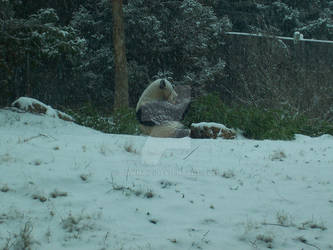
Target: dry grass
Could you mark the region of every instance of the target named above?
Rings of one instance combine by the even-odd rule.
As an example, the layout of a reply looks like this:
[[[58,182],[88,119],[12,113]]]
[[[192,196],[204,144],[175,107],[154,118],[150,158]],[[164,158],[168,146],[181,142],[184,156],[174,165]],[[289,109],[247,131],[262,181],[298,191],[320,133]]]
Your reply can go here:
[[[50,197],[55,198],[60,197],[64,197],[68,196],[68,193],[66,192],[58,191],[56,188],[54,191],[50,193]]]
[[[273,236],[270,235],[260,234],[256,236],[256,240],[262,242],[266,244],[266,247],[271,249],[272,247],[273,249],[273,245],[272,245],[274,240]]]
[[[234,171],[232,170],[227,170],[223,172],[221,176],[224,178],[228,178],[227,179],[235,177]]]
[[[33,194],[32,197],[34,200],[40,200],[38,201],[43,202],[47,201],[47,197],[41,194]]]
[[[319,229],[323,231],[327,230],[327,228],[324,224],[323,222],[315,222],[312,218],[312,220],[307,221],[300,224],[302,225],[298,226],[298,229],[302,230],[311,229]]]
[[[77,216],[72,215],[72,213],[69,213],[69,215],[61,220],[61,224],[63,229],[70,234],[67,238],[73,238],[77,239],[80,238],[80,234],[84,231],[86,231],[93,230],[95,226],[92,222],[91,220],[93,219],[92,216],[83,214],[75,215]]]
[[[33,230],[33,226],[32,226],[31,222],[26,222],[23,227],[18,234],[14,234],[8,238],[7,239],[5,245],[2,249],[5,250],[16,250],[20,249],[25,250],[30,250],[34,249],[32,247],[36,242],[31,235]]]
[[[88,174],[82,174],[80,175],[80,179],[85,182],[89,181],[87,180],[93,175],[90,173]]]
[[[122,185],[116,184],[112,178],[111,182],[110,182],[112,186],[112,189],[107,192],[109,192],[112,190],[117,191],[121,191],[125,196],[129,196],[133,195],[138,196],[149,199],[154,197],[155,195],[155,193],[150,189],[145,188],[141,186],[137,186],[134,184],[131,185],[133,186]]]
[[[128,144],[130,145],[125,144],[127,145],[124,145],[124,150],[129,153],[137,154],[137,150],[132,146],[134,145]]]

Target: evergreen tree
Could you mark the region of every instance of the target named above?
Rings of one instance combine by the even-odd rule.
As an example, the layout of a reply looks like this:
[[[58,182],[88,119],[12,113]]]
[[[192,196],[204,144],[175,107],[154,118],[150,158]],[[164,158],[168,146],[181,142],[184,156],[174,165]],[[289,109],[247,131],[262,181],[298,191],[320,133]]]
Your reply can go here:
[[[40,9],[37,13],[30,15],[27,19],[11,18],[3,19],[1,23],[2,26],[0,39],[1,55],[2,60],[0,73],[3,79],[1,88],[5,88],[9,93],[7,100],[3,100],[4,104],[10,99],[16,98],[22,95],[27,95],[46,100],[51,102],[62,95],[61,93],[68,93],[70,86],[63,85],[63,79],[70,79],[73,75],[68,70],[75,66],[79,58],[85,49],[85,41],[79,37],[76,30],[69,26],[60,26],[58,21],[59,19],[54,9]]]

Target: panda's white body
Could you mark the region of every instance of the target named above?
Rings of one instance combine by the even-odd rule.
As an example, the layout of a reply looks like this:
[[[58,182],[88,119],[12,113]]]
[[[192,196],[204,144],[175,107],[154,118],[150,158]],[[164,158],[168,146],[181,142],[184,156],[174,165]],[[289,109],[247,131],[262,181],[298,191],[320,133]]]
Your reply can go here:
[[[137,115],[140,109],[146,105],[153,104],[157,102],[168,104],[166,107],[171,104],[175,104],[177,96],[177,94],[172,85],[168,80],[164,79],[158,79],[153,82],[145,89],[140,98],[137,104],[136,109]],[[143,134],[148,135],[155,137],[184,137],[190,135],[190,129],[185,129],[182,123],[178,121],[169,120],[169,119],[162,121],[157,125],[147,125],[143,123],[145,122],[140,122],[140,129]]]

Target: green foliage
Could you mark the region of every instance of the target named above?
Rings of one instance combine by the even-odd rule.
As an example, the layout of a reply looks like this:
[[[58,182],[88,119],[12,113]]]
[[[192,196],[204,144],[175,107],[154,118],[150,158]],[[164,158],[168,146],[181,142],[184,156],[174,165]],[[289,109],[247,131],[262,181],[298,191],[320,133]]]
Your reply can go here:
[[[136,117],[135,109],[129,108],[122,108],[113,112],[113,117],[112,115],[113,121],[113,128],[112,133],[121,134],[138,134],[139,132],[138,123]]]
[[[289,140],[293,139],[295,134],[302,134],[310,136],[319,136],[323,134],[333,134],[333,124],[324,121],[320,122],[311,120],[301,115],[292,115],[290,111],[282,110],[264,109],[251,106],[243,106],[239,105],[229,106],[225,105],[217,95],[214,94],[210,94],[199,98],[192,103],[189,111],[185,118],[184,122],[188,127],[191,123],[206,122],[215,122],[224,124],[228,127],[242,130],[245,137],[252,139],[258,139]]]
[[[230,109],[230,113],[234,114],[233,115],[233,119],[230,119],[231,125],[239,127],[240,129],[244,131],[244,136],[250,138],[257,139],[261,139],[288,140],[293,139],[296,129],[293,118],[288,115],[283,113],[285,112],[278,110],[263,110],[259,108],[255,107],[243,107],[239,106]]]
[[[121,109],[117,110],[112,113],[111,117],[107,117],[107,115],[101,113],[90,103],[85,104],[82,108],[74,110],[76,111],[70,110],[67,111],[75,120],[77,124],[84,126],[92,128],[101,131],[105,133],[122,134],[138,134],[138,123],[135,114],[135,110],[129,108]]]
[[[206,122],[213,122],[222,123],[226,121],[226,112],[227,108],[217,94],[210,94],[209,95],[200,97],[196,100],[191,103],[190,109],[185,117],[184,121],[183,121],[186,126],[190,126],[191,123]]]

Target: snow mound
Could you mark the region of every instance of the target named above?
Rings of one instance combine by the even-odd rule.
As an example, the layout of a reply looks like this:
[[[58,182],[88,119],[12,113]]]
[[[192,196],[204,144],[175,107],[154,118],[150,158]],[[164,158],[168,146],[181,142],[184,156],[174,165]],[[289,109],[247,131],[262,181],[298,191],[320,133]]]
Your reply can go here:
[[[74,121],[74,120],[71,116],[53,108],[52,107],[41,102],[33,98],[25,97],[20,97],[20,98],[13,102],[11,106],[27,112],[38,114],[42,114],[56,118],[59,118],[66,121]]]

